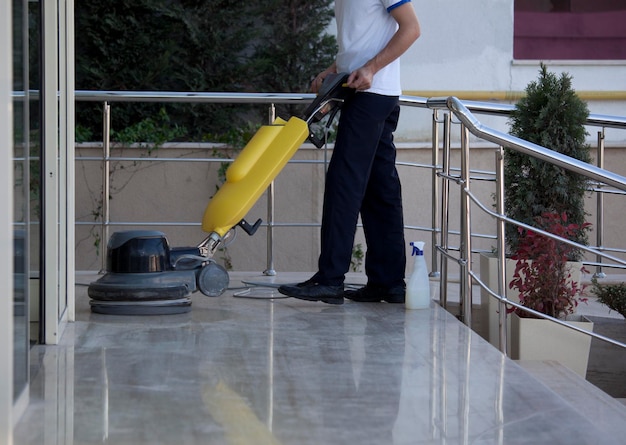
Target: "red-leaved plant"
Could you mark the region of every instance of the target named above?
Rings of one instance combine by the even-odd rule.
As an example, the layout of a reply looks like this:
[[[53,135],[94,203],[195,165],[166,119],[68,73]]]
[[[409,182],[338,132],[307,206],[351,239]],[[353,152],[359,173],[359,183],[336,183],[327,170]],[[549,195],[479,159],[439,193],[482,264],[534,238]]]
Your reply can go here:
[[[518,290],[520,302],[522,305],[555,318],[564,318],[568,315],[573,313],[579,302],[586,302],[587,298],[579,297],[585,286],[581,285],[572,279],[570,268],[567,262],[575,247],[530,230],[519,228],[520,237],[517,251],[511,258],[517,261],[513,279],[509,284],[509,288]],[[567,217],[565,213],[545,213],[536,219],[537,227],[545,231],[566,239],[571,239],[582,230],[587,230],[591,223],[580,224],[567,224]],[[508,312],[514,312],[523,317],[531,317],[528,313],[512,307]]]

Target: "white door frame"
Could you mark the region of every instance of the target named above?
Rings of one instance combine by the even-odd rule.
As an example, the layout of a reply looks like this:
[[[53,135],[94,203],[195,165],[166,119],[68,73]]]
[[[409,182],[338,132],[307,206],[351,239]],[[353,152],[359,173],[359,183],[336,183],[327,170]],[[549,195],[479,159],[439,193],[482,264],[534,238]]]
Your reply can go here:
[[[2,192],[0,196],[0,249],[3,253],[1,261],[0,274],[0,340],[0,401],[0,443],[12,444],[13,414],[12,416],[13,396],[13,273],[13,225],[12,221],[13,207],[13,193]],[[0,147],[4,147],[0,151],[0,189],[7,191],[13,191],[13,126],[12,103],[12,69],[13,65],[12,52],[12,11],[11,2],[1,1],[0,6]]]
[[[43,183],[43,212],[42,216],[44,252],[42,278],[44,305],[44,343],[57,344],[68,321],[74,321],[74,131],[74,67],[73,0],[42,1],[43,46],[42,51],[42,95],[43,115],[42,119],[43,145],[42,156],[44,172]]]

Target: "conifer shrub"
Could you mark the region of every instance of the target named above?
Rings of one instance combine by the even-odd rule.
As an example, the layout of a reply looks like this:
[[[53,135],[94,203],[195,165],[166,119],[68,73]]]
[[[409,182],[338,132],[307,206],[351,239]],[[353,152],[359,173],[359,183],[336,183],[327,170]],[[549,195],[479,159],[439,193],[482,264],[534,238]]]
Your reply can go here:
[[[582,161],[591,162],[590,148],[586,141],[587,132],[584,126],[589,114],[588,106],[576,94],[572,86],[572,78],[566,72],[558,76],[548,71],[545,65],[541,64],[538,80],[530,82],[525,91],[525,96],[518,101],[509,121],[511,134],[520,138]],[[568,222],[579,227],[569,239],[587,245],[588,226],[585,222],[584,198],[588,187],[588,180],[580,175],[522,153],[509,149],[505,149],[504,179],[505,183],[505,211],[508,216],[531,226],[543,214],[566,214]],[[519,233],[515,225],[506,225],[506,240],[509,251],[514,253],[518,251]],[[583,254],[577,249],[573,249],[569,254],[571,260],[579,260]]]

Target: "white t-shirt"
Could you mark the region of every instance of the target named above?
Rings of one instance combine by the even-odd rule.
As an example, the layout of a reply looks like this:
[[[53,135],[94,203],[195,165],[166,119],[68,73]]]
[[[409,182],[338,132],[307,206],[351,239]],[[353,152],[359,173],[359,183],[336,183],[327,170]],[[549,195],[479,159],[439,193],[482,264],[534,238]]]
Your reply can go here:
[[[336,60],[338,72],[351,72],[362,66],[382,50],[392,38],[398,28],[397,23],[389,12],[399,6],[412,0],[335,0],[335,15],[337,23],[337,39],[339,48]],[[371,92],[383,95],[396,96],[401,95],[400,70],[400,62],[399,57],[374,75],[372,86],[367,92]]]

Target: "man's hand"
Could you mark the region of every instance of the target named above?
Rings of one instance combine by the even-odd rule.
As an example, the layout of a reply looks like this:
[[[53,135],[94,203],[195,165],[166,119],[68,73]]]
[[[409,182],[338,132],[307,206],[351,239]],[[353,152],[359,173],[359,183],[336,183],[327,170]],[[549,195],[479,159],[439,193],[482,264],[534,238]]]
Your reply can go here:
[[[360,90],[361,91],[369,89],[372,85],[373,79],[375,73],[370,67],[366,65],[352,72],[349,77],[347,81],[347,86],[356,90]]]
[[[310,87],[310,91],[316,94],[318,93],[321,87],[324,80],[329,74],[333,74],[337,73],[336,64],[337,63],[333,63],[332,65],[322,72],[316,76],[312,82]]]

